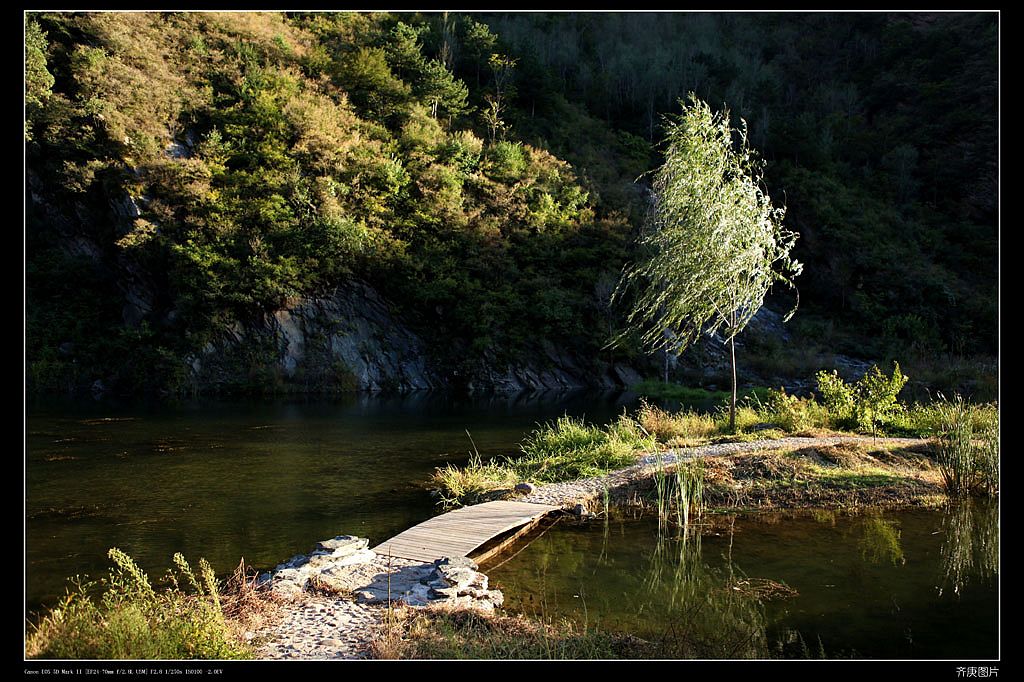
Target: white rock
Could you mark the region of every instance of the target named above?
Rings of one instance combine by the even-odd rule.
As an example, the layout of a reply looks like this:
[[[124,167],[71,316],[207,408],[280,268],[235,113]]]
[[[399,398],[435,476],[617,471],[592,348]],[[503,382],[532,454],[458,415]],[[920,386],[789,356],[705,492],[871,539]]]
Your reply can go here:
[[[334,566],[348,566],[368,563],[374,560],[377,556],[374,551],[366,549],[361,549],[352,554],[343,557],[332,562]]]

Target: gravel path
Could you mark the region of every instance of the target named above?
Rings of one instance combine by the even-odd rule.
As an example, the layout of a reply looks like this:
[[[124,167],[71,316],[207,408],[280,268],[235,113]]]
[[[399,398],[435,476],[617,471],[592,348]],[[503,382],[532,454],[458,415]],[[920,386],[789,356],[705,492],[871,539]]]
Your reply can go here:
[[[295,600],[282,606],[279,619],[254,635],[266,641],[256,651],[257,658],[284,660],[313,659],[355,659],[367,657],[367,647],[383,628],[386,606],[362,603],[343,598],[303,592]],[[664,465],[705,457],[773,449],[827,446],[847,442],[914,445],[928,442],[922,439],[894,438],[821,437],[817,438],[788,437],[780,439],[733,443],[725,443],[677,449],[655,455],[644,455],[638,464],[604,476],[544,486],[517,501],[549,504],[570,507],[600,498],[606,489],[613,490],[650,475],[657,469],[659,460]],[[406,562],[396,559],[390,570],[402,569]],[[372,569],[381,571],[380,564]]]
[[[267,660],[326,660],[367,658],[367,646],[381,633],[387,611],[387,606],[349,597],[314,593],[307,591],[296,591],[292,599],[281,605],[276,618],[255,633],[254,637],[263,642],[256,650],[256,658]],[[346,577],[353,588],[366,586],[377,588],[376,580],[390,572],[394,577],[394,594],[400,594],[408,586],[400,582],[402,575],[422,565],[402,558],[377,556],[372,562],[352,566]]]
[[[282,617],[270,630],[256,634],[272,638],[257,649],[256,657],[264,660],[357,659],[366,657],[366,649],[382,627],[386,607],[361,604],[341,598],[308,594],[304,598],[281,607]]]

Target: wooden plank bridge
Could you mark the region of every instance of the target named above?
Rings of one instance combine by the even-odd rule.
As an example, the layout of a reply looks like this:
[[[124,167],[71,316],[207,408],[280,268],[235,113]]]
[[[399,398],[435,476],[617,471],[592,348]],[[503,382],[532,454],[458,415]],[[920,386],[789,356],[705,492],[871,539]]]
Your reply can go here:
[[[479,562],[495,554],[539,523],[543,517],[562,508],[551,505],[510,501],[494,501],[461,508],[429,519],[372,548],[378,555],[398,557],[428,563],[444,557],[466,557],[475,554],[472,558]],[[495,546],[484,546],[496,538],[503,540]]]

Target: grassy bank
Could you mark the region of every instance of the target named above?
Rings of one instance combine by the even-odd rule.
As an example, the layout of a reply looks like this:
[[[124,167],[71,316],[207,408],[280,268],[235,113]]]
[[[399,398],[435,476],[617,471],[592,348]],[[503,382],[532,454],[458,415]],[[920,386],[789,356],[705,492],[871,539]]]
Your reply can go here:
[[[546,484],[601,475],[634,464],[641,453],[724,442],[739,442],[795,436],[813,437],[843,435],[933,438],[937,446],[926,456],[939,464],[946,487],[993,494],[998,484],[998,410],[996,404],[972,405],[958,398],[908,406],[896,398],[907,381],[896,364],[890,376],[874,367],[857,382],[850,385],[834,373],[818,372],[816,395],[802,398],[773,390],[746,398],[737,409],[736,428],[731,430],[726,409],[702,412],[687,408],[672,412],[644,402],[633,414],[625,413],[607,426],[591,425],[569,416],[541,425],[524,439],[518,455],[484,461],[475,456],[465,468],[451,465],[435,470],[431,485],[444,505],[470,504],[509,495],[516,484],[523,482]]]
[[[241,564],[225,585],[220,585],[207,561],[201,559],[196,573],[180,553],[174,556],[175,569],[168,571],[166,588],[155,588],[149,578],[127,554],[112,548],[109,555],[114,564],[108,576],[96,582],[73,580],[64,600],[29,628],[25,653],[28,658],[63,659],[137,660],[250,659],[254,653],[242,636],[245,630],[253,629],[275,606],[256,589],[255,580]]]
[[[722,404],[730,398],[732,391],[722,390],[712,390],[654,379],[648,379],[630,386],[631,391],[651,399],[677,401],[683,403],[709,403]],[[744,389],[738,391],[738,398],[763,398],[767,397],[769,389],[765,387],[753,387]]]
[[[405,608],[396,610],[392,630],[372,645],[371,657],[381,659],[483,659],[506,660],[683,659],[706,658],[771,658],[790,653],[769,647],[765,639],[762,618],[750,599],[735,592],[722,596],[733,605],[723,605],[721,597],[715,602],[733,617],[742,609],[746,618],[735,618],[729,626],[711,634],[700,628],[674,628],[656,637],[644,638],[586,627],[567,620],[555,621],[541,617],[499,615],[470,610],[416,609]]]
[[[466,467],[461,468],[450,464],[435,471],[432,478],[432,487],[445,506],[468,504],[495,498],[509,492],[519,482],[550,483],[600,475],[635,463],[637,455],[656,446],[656,442],[634,418],[624,415],[612,424],[602,427],[566,416],[540,427],[528,435],[520,445],[520,456],[484,462],[475,453]]]
[[[647,658],[649,654],[647,643],[630,636],[591,631],[567,621],[554,623],[522,616],[495,615],[472,610],[459,610],[399,608],[395,610],[391,631],[371,645],[371,657],[379,659],[482,659],[515,660],[557,659],[566,660]]]

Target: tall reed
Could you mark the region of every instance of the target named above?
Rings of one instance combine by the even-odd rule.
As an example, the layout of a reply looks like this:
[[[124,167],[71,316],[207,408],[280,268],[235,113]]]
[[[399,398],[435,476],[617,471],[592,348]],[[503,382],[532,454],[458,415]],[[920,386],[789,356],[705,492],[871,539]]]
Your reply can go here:
[[[950,496],[961,497],[972,495],[993,496],[998,493],[999,477],[999,431],[997,418],[980,422],[980,432],[975,434],[979,408],[967,402],[957,394],[951,401],[942,397],[935,405],[936,418],[935,435],[937,459],[947,492]]]

